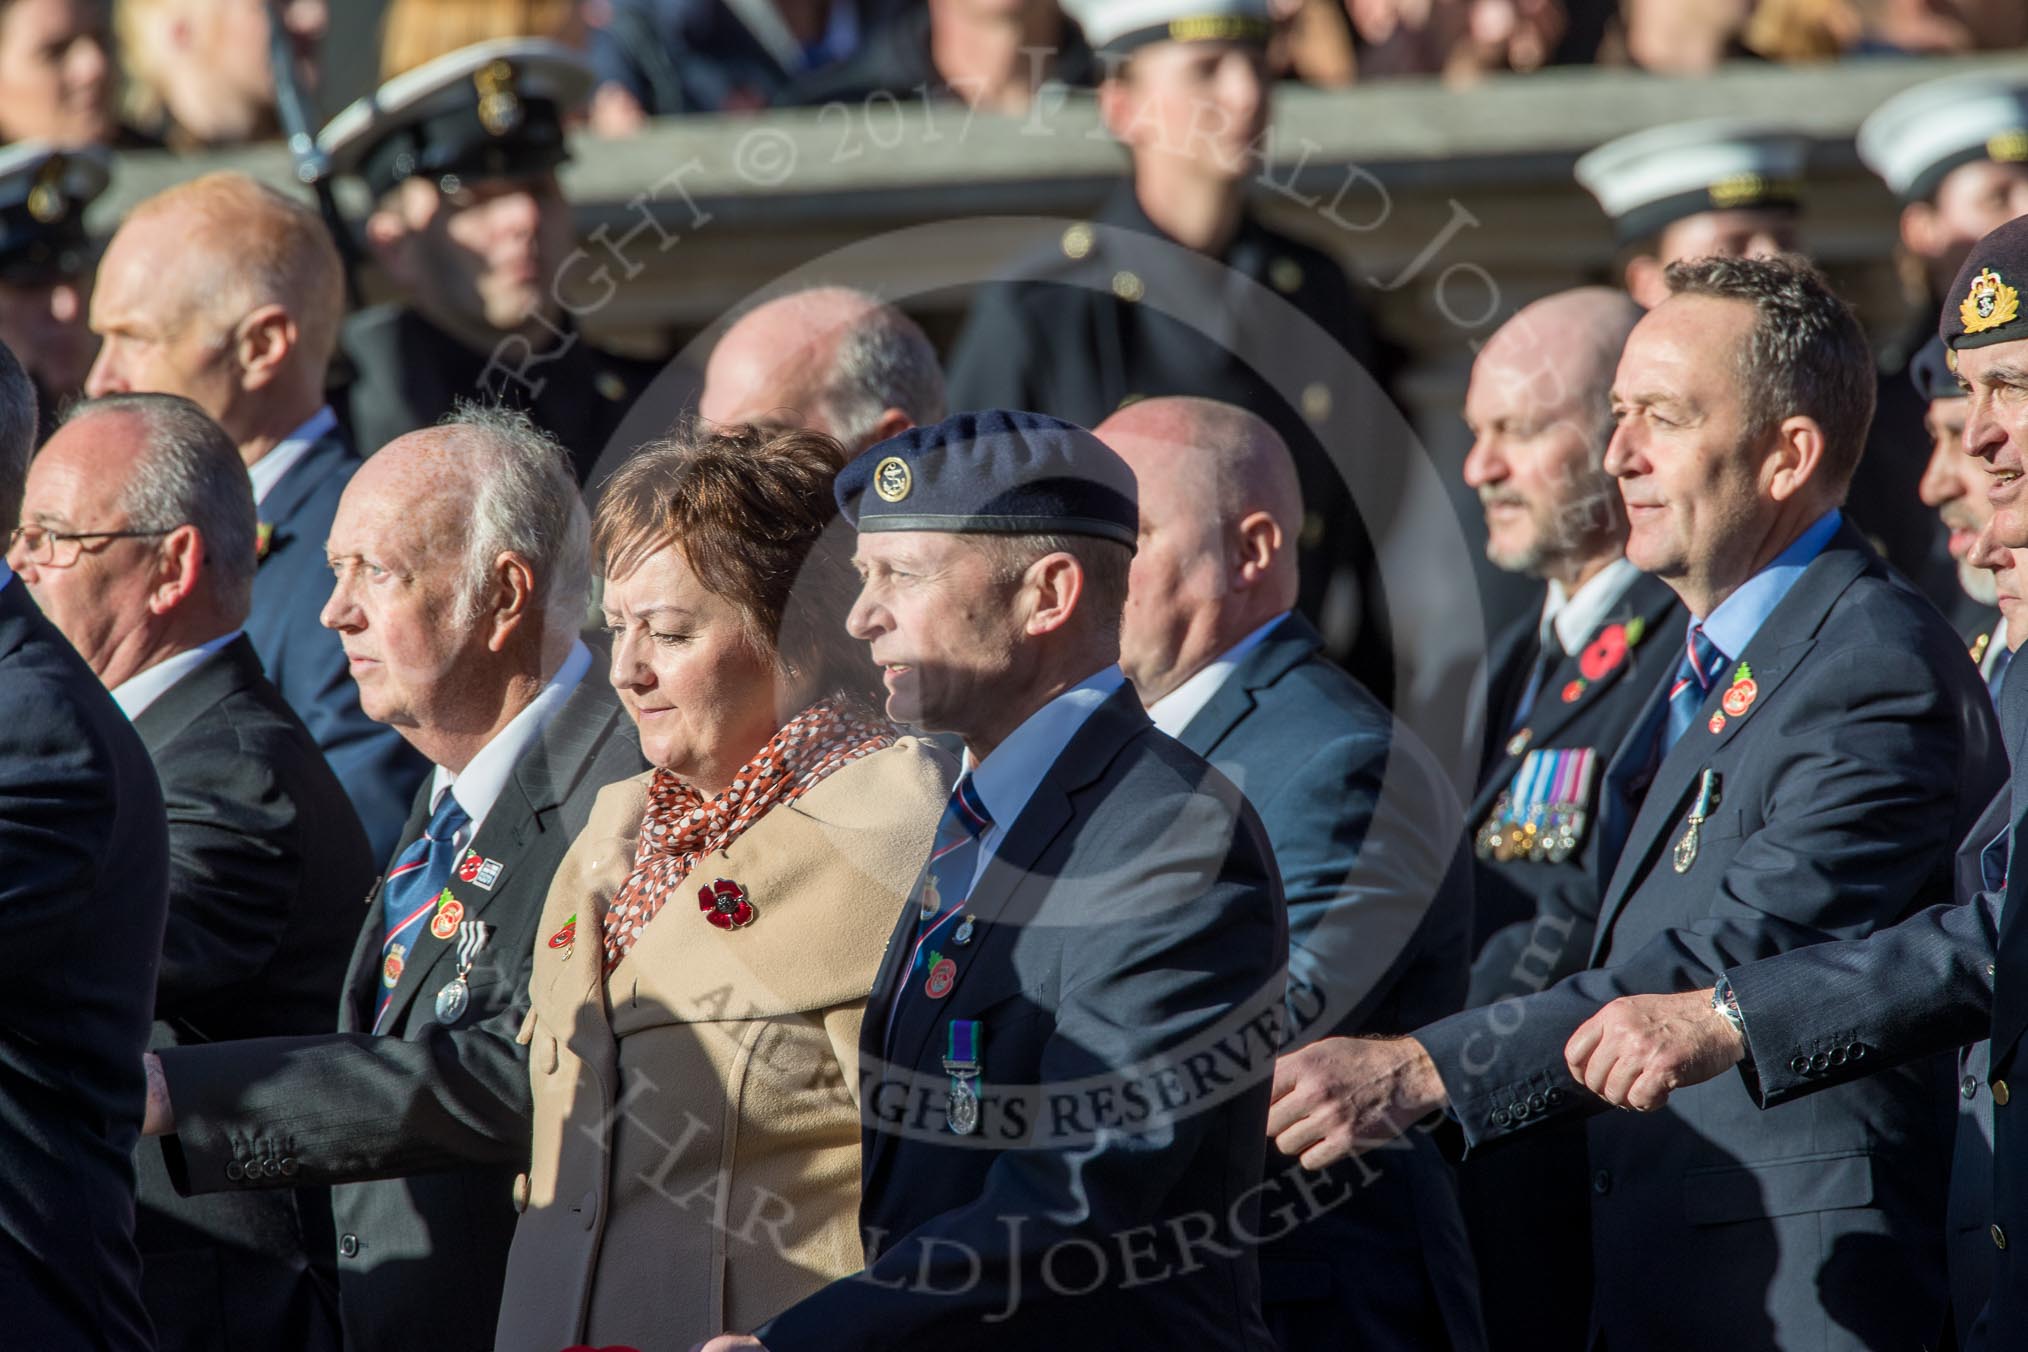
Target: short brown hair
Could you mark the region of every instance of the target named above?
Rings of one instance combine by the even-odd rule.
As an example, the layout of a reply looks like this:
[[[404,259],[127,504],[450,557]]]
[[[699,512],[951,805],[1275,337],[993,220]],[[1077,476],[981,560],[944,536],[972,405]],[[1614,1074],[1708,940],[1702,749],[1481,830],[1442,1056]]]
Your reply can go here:
[[[593,548],[606,577],[624,574],[661,548],[676,546],[705,588],[739,608],[756,651],[770,655],[783,673],[807,679],[814,694],[876,702],[881,683],[867,647],[846,632],[846,619],[859,585],[849,561],[855,536],[839,522],[832,484],[845,455],[835,439],[815,431],[738,425],[710,428],[688,425],[638,450],[606,483],[593,524]]]

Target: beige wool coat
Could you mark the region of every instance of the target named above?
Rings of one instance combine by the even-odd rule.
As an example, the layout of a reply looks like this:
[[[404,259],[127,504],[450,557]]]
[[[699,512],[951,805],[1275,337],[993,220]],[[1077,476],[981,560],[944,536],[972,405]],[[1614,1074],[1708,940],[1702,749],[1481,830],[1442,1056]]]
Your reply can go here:
[[[856,1052],[862,1012],[888,937],[929,852],[955,769],[947,756],[915,738],[836,770],[798,800],[775,806],[681,885],[602,984],[601,916],[631,870],[650,775],[608,786],[556,874],[539,928],[526,1024],[534,1109],[531,1168],[515,1183],[515,1230],[498,1330],[499,1352],[554,1352],[577,1343],[677,1352],[722,1329],[746,1330],[864,1262],[857,1222],[861,1157]],[[715,928],[697,908],[697,891],[722,879],[739,884],[757,913],[746,928]],[[574,915],[575,943],[556,939]]]

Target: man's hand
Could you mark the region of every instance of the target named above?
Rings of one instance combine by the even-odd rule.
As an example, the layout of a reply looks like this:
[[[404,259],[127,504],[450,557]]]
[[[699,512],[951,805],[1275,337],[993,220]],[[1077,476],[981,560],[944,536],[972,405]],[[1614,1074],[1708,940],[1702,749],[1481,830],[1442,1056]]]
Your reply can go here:
[[[764,1345],[760,1340],[750,1335],[723,1334],[693,1345],[689,1352],[755,1352],[766,1352]]]
[[[153,1052],[144,1052],[143,1059],[146,1082],[146,1099],[142,1129],[144,1135],[155,1136],[174,1134],[175,1120],[165,1075],[158,1057]]]
[[[1744,1039],[1712,1005],[1709,989],[1673,995],[1644,995],[1618,998],[1608,1003],[1576,1030],[1564,1051],[1571,1074],[1593,1093],[1617,1106],[1647,1112],[1663,1107],[1672,1091],[1709,1081],[1744,1059]]]
[[[1304,1168],[1315,1170],[1392,1140],[1448,1101],[1439,1073],[1423,1046],[1412,1038],[1382,1039],[1336,1037],[1324,1039],[1277,1059],[1267,1131],[1282,1154],[1297,1158]]]

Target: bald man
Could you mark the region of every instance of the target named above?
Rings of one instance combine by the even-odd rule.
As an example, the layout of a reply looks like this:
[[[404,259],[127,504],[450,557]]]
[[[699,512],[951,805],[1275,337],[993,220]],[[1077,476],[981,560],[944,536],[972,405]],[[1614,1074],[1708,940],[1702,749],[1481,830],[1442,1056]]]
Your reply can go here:
[[[1469,1003],[1477,1007],[1540,990],[1586,963],[1598,914],[1602,883],[1587,857],[1604,765],[1677,655],[1684,620],[1675,593],[1625,560],[1626,516],[1617,485],[1601,466],[1613,426],[1609,390],[1625,339],[1643,311],[1619,290],[1593,286],[1554,294],[1523,308],[1490,337],[1473,366],[1464,412],[1474,440],[1463,470],[1485,513],[1488,558],[1496,567],[1542,579],[1541,601],[1489,642],[1484,766],[1465,820],[1474,840],[1474,961]],[[1582,1139],[1551,1135],[1470,1159],[1460,1174],[1466,1217],[1480,1261],[1481,1290],[1492,1347],[1583,1346],[1589,1312],[1589,1220]]]
[[[1332,1033],[1399,1033],[1428,1012],[1455,1012],[1464,1000],[1469,916],[1468,866],[1458,843],[1459,804],[1426,748],[1356,681],[1322,655],[1319,633],[1294,609],[1299,585],[1295,547],[1304,508],[1291,453],[1270,424],[1237,406],[1200,398],[1170,397],[1139,401],[1102,422],[1096,433],[1131,464],[1140,486],[1140,534],[1123,622],[1120,659],[1154,722],[1236,782],[1259,810],[1284,880],[1290,923],[1289,1015],[1303,1042]],[[1312,1176],[1271,1153],[1263,1214],[1279,1217],[1261,1251],[1265,1312],[1282,1352],[1347,1346],[1407,1352],[1483,1346],[1469,1253],[1448,1168],[1425,1140],[1371,1170],[1345,1169]]]
[[[97,272],[89,323],[103,343],[86,382],[89,395],[150,392],[182,395],[196,403],[235,440],[252,481],[259,523],[259,562],[246,632],[270,680],[304,722],[344,786],[380,859],[390,854],[426,765],[396,734],[363,714],[337,637],[316,621],[331,586],[322,551],[341,493],[359,463],[323,394],[344,305],[341,262],[316,212],[240,174],[220,171],[175,186],[137,204],[111,240]]]

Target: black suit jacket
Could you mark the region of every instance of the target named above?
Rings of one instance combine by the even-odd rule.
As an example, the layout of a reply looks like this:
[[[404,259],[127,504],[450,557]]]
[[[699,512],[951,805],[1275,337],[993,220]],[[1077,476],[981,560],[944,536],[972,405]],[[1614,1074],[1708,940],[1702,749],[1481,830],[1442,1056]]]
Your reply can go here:
[[[1463,1007],[1470,924],[1470,873],[1460,841],[1460,807],[1447,779],[1425,747],[1346,673],[1320,656],[1321,639],[1307,621],[1292,614],[1246,654],[1178,738],[1242,790],[1261,815],[1284,887],[1290,930],[1290,1021],[1303,1041],[1334,1034],[1397,1034]],[[1260,1250],[1266,1319],[1284,1352],[1345,1345],[1412,1352],[1479,1348],[1484,1342],[1468,1247],[1449,1166],[1428,1139],[1417,1134],[1411,1147],[1298,1179],[1279,1176],[1301,1167],[1269,1148],[1264,1211],[1305,1218]],[[1306,1195],[1336,1203],[1327,1210],[1305,1206]]]
[[[8,936],[0,952],[0,1329],[7,1344],[44,1352],[142,1352],[153,1347],[134,1242],[134,1165],[145,1093],[140,1059],[147,1042],[167,899],[167,842],[161,793],[141,742],[95,676],[14,579],[0,585],[0,917]]]
[[[157,769],[169,814],[170,906],[156,995],[154,1049],[329,1029],[331,1003],[342,985],[359,899],[372,885],[374,865],[368,844],[341,786],[306,729],[264,676],[253,647],[243,635],[190,671],[139,714],[134,723]],[[163,1347],[335,1348],[340,1340],[329,1197],[323,1190],[180,1198],[154,1148],[139,1153],[140,1184],[136,1239],[142,1253],[145,1297]]]
[[[1616,995],[1695,989],[1738,962],[1887,927],[1950,889],[1953,853],[2003,777],[2004,757],[1988,697],[1947,623],[1846,526],[1807,568],[1735,661],[1750,665],[1758,697],[1712,732],[1729,682],[1715,681],[1704,709],[1654,773],[1606,891],[1590,969],[1527,999],[1449,1019],[1424,1032],[1468,1141],[1476,1146],[1595,1110],[1600,1104],[1569,1077],[1562,1050],[1577,1025]],[[1595,1324],[1612,1347],[1699,1348],[1724,1335],[1756,1345],[1828,1344],[1850,1332],[1868,1346],[1911,1346],[1934,1334],[1944,1309],[1942,1237],[1952,1066],[1935,1058],[1770,1114],[1726,1079],[1676,1092],[1662,1111],[1590,1120]],[[1697,783],[1706,769],[1720,775],[1719,796],[1684,867],[1677,866]],[[1654,1273],[1687,1273],[1682,1300],[1659,1299]],[[1650,747],[1636,734],[1607,771],[1611,782]],[[1659,720],[1667,682],[1656,689],[1650,714]]]
[[[542,905],[557,862],[587,820],[598,788],[644,769],[634,732],[609,685],[594,669],[582,681],[521,761],[472,842],[471,853],[502,866],[490,889],[455,873],[449,888],[489,936],[469,976],[470,1008],[450,1027],[436,1020],[435,995],[457,973],[454,944],[423,936],[410,955],[381,1036],[368,1034],[380,971],[381,917],[377,885],[368,899],[342,998],[338,1034],[175,1049],[162,1058],[177,1119],[177,1134],[163,1141],[165,1161],[179,1190],[201,1192],[331,1184],[348,1352],[403,1352],[423,1346],[457,1352],[490,1350],[515,1213],[514,1180],[528,1154],[528,1068],[517,1036],[528,1008],[527,983]],[[416,802],[402,846],[419,835],[429,816],[427,783]]]
[[[1287,934],[1279,887],[1260,822],[1228,780],[1150,725],[1129,685],[1092,713],[1042,778],[967,900],[978,931],[967,944],[944,946],[958,962],[955,987],[935,999],[905,970],[918,925],[913,897],[903,910],[866,1008],[860,1051],[866,1273],[832,1283],[755,1331],[773,1352],[841,1352],[961,1346],[971,1349],[1267,1348],[1256,1262],[1244,1236],[1261,1234],[1258,1194],[1273,1046],[1282,1025]],[[983,1043],[978,1134],[958,1138],[943,1123],[950,1079],[942,1069],[951,1019],[977,1021]]]
[[[376,859],[390,857],[414,792],[429,766],[392,728],[369,719],[362,711],[338,634],[322,625],[319,618],[333,588],[324,548],[342,492],[360,461],[335,433],[316,441],[273,487],[258,509],[268,539],[255,576],[252,608],[244,628],[270,682],[302,720],[347,791]]]

